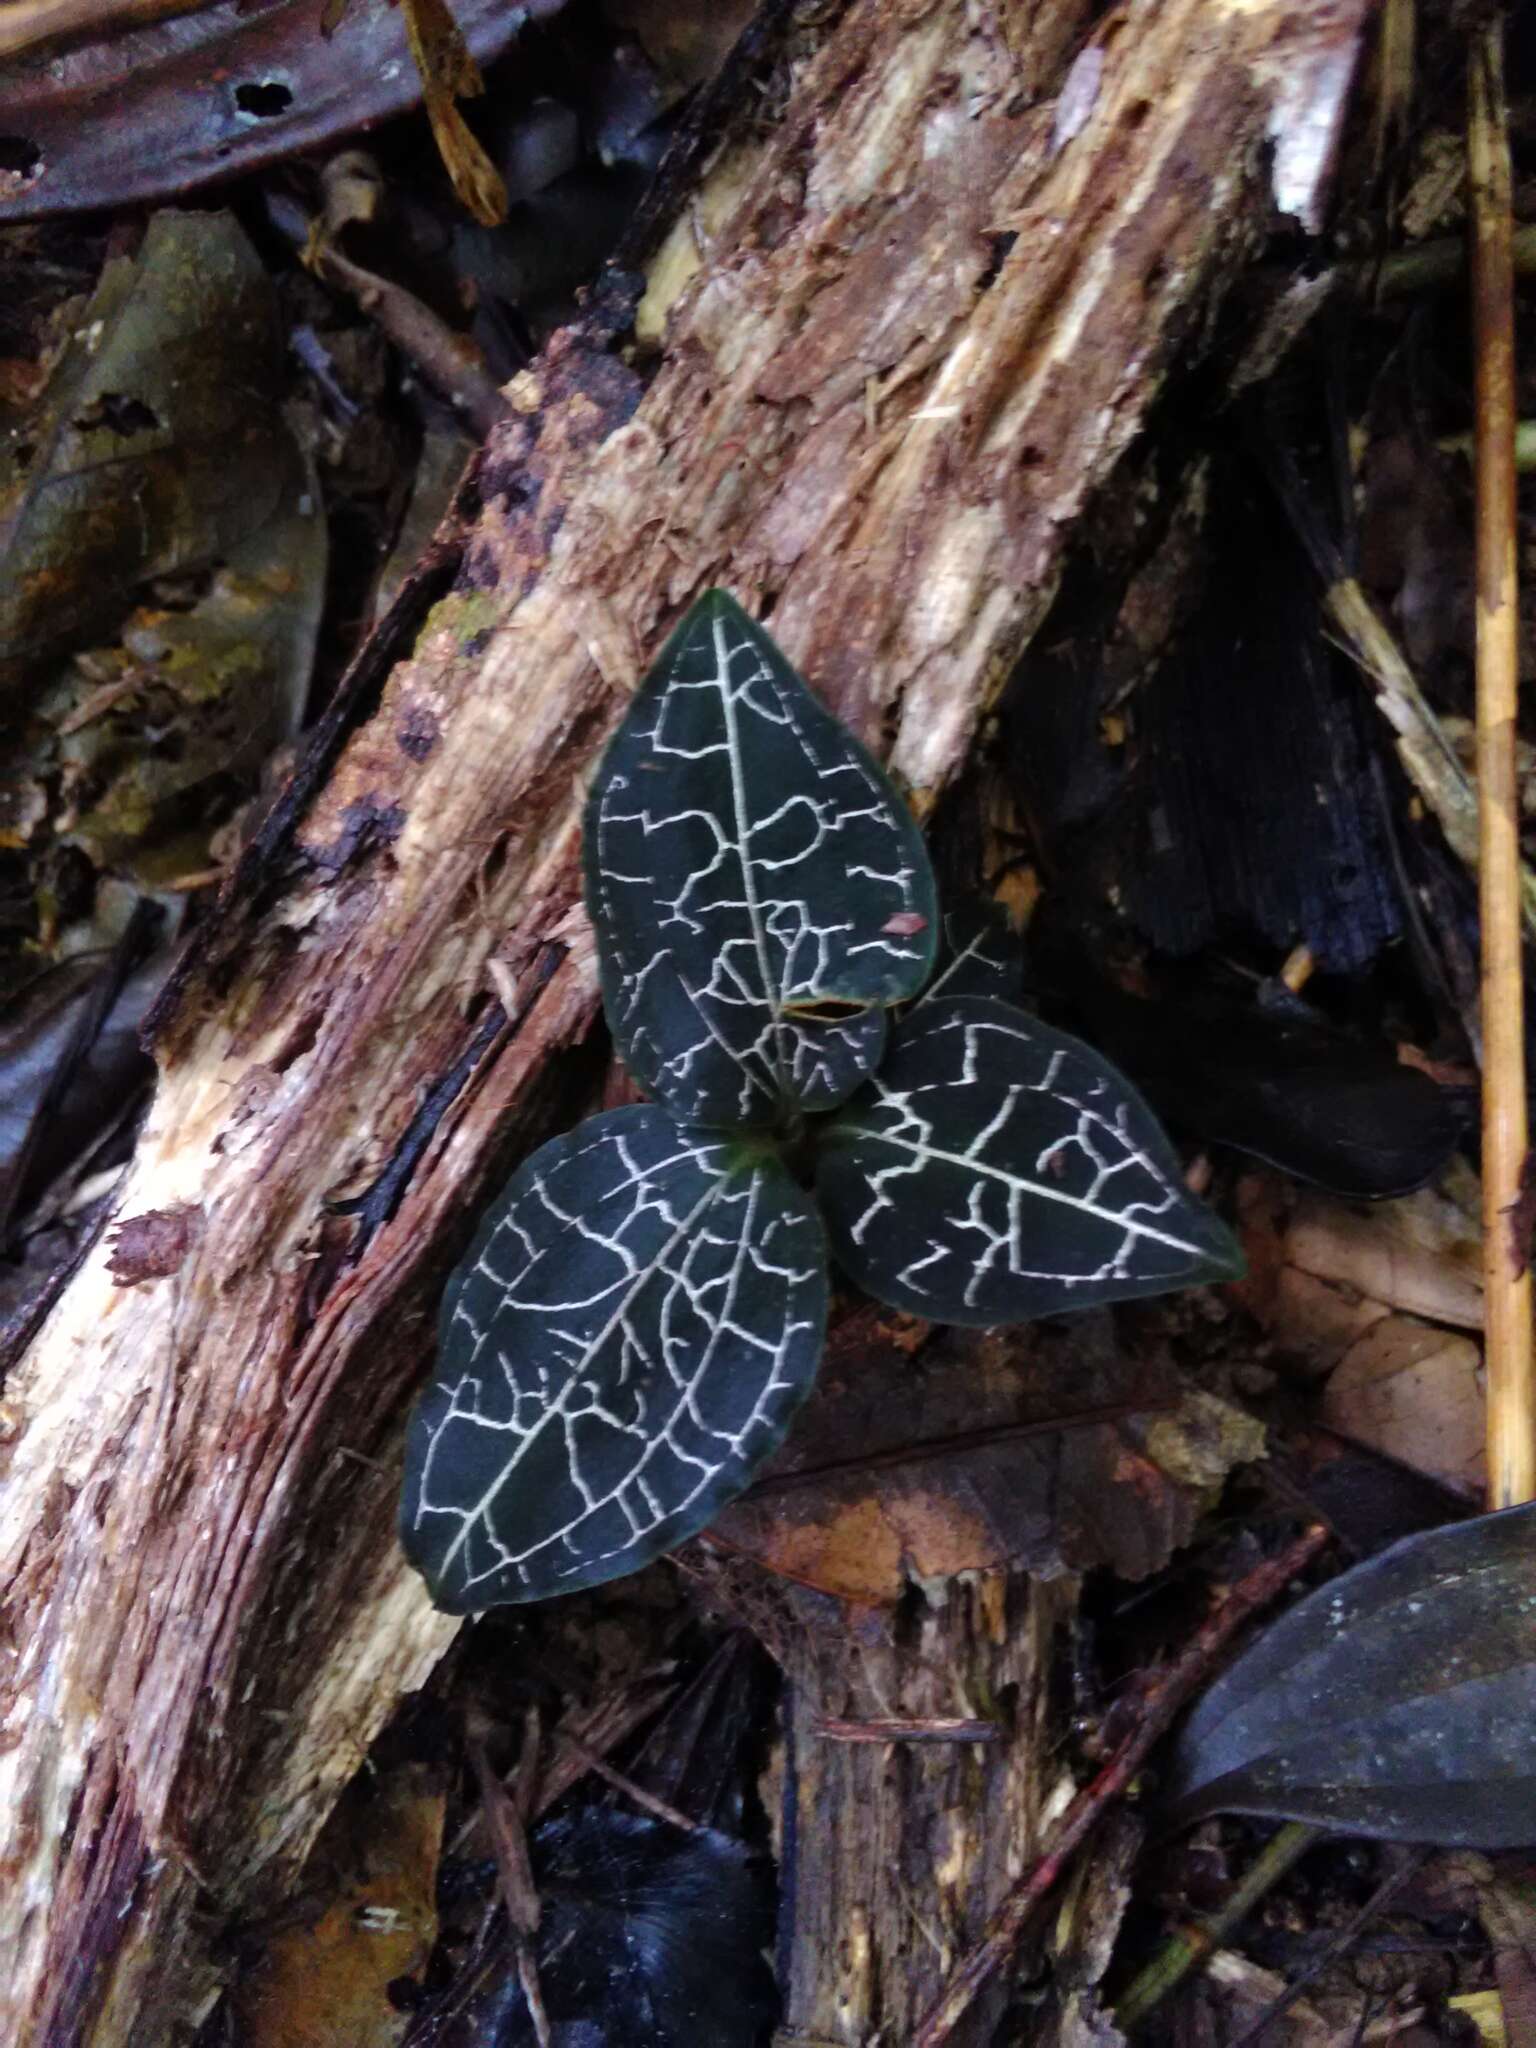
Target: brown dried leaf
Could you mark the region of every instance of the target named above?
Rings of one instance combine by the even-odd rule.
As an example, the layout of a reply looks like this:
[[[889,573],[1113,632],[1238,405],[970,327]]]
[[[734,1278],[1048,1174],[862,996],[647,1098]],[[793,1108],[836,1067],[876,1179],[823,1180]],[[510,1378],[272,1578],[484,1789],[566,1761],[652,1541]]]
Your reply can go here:
[[[424,103],[440,153],[461,202],[479,223],[490,228],[506,220],[508,200],[504,181],[456,105],[457,99],[477,97],[483,92],[483,80],[460,27],[445,0],[400,0],[412,57],[422,82]]]
[[[400,9],[390,0],[358,0],[327,17],[314,0],[216,0],[181,19],[73,39],[66,50],[35,52],[0,67],[7,133],[28,169],[20,175],[0,174],[0,220],[111,206],[189,192],[203,183],[307,150],[411,107],[421,93]],[[565,0],[455,0],[457,18],[472,56],[487,64],[508,47],[525,19],[556,13]]]
[[[389,1984],[423,1969],[436,1936],[435,1892],[445,1801],[425,1766],[413,1765],[356,1780],[321,1838],[308,1872],[317,1892],[297,1923],[277,1931],[258,1966],[234,1991],[235,2035],[244,2048],[396,2048],[410,2022],[388,1997]]]
[[[1364,1208],[1320,1196],[1302,1199],[1285,1236],[1285,1263],[1320,1279],[1350,1286],[1369,1299],[1457,1327],[1478,1329],[1483,1321],[1480,1250],[1474,1210],[1436,1190],[1423,1190],[1413,1196]]]
[[[715,1521],[711,1536],[789,1577],[859,1604],[894,1603],[911,1581],[1009,1565],[1044,1575],[1105,1563],[1130,1580],[1156,1570],[1189,1534],[1202,1505],[1233,1465],[1262,1455],[1263,1431],[1250,1417],[1207,1395],[1183,1391],[1169,1365],[1117,1351],[1107,1316],[994,1331],[937,1330],[910,1356],[889,1316],[862,1310],[834,1332],[816,1391],[769,1475]]]
[[[1480,1346],[1468,1337],[1399,1313],[1383,1316],[1353,1343],[1327,1383],[1322,1406],[1323,1421],[1340,1433],[1471,1496],[1481,1498],[1485,1483],[1483,1362]]]

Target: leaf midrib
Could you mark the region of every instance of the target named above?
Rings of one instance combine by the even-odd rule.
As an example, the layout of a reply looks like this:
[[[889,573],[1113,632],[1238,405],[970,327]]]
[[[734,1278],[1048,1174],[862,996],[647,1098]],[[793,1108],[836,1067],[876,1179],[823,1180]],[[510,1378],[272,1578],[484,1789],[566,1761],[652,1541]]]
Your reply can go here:
[[[784,1057],[782,995],[770,972],[766,938],[758,898],[748,836],[749,824],[738,728],[730,675],[729,654],[723,621],[717,614],[711,622],[726,739],[739,856],[742,872],[744,894],[764,996],[770,1012],[773,1036],[773,1070],[776,1089],[781,1098],[786,1091],[786,1061]]]
[[[460,1531],[441,1559],[439,1573],[444,1577],[467,1542],[472,1529],[480,1523],[511,1478],[530,1446],[542,1435],[548,1425],[567,1414],[570,1398],[590,1363],[622,1319],[640,1288],[647,1284],[678,1243],[687,1236],[719,1195],[729,1175],[720,1175],[639,1273],[630,1276],[615,1310],[569,1371],[564,1389],[524,1437],[495,1480],[472,1509],[465,1512]]]
[[[983,1160],[926,1143],[919,1143],[864,1125],[852,1125],[848,1128],[858,1135],[904,1151],[921,1160],[934,1160],[971,1174],[1000,1181],[1007,1186],[1020,1188],[1039,1198],[1062,1205],[1198,1258],[1210,1258],[1210,1250],[1130,1217],[1121,1212],[992,1165]]]

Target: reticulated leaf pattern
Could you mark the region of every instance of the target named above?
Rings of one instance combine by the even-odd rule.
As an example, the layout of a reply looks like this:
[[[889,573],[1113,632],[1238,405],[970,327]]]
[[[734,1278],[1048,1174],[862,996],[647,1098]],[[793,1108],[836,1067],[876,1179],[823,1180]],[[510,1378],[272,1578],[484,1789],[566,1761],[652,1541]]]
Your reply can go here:
[[[933,977],[912,1006],[913,1010],[938,999],[952,1000],[962,996],[988,996],[1008,999],[1016,996],[1022,986],[1025,957],[1024,942],[1012,928],[1005,906],[995,899],[974,897],[943,913],[942,937]]]
[[[823,1110],[840,1104],[879,1061],[886,1037],[885,1009],[917,992],[931,968],[937,932],[933,879],[917,826],[880,769],[845,729],[820,706],[765,632],[723,592],[710,591],[692,608],[644,682],[600,766],[585,816],[587,902],[598,939],[606,1010],[618,1047],[638,1081],[687,1121],[737,1125],[775,1122],[791,1109]]]
[[[710,1132],[682,1129],[666,1111],[649,1105],[603,1114],[533,1153],[492,1208],[445,1296],[437,1371],[410,1424],[401,1541],[442,1607],[454,1613],[545,1597],[632,1571],[703,1527],[776,1445],[814,1378],[825,1326],[827,1285],[823,1231],[813,1206],[776,1158]]]
[[[1082,1043],[995,999],[970,997],[922,1004],[896,1033],[880,1075],[821,1132],[816,1186],[835,1256],[855,1280],[878,1299],[933,1320],[982,1325],[1012,1322],[1171,1289],[1241,1271],[1242,1258],[1226,1227],[1184,1189],[1176,1156],[1149,1109],[1118,1074]]]

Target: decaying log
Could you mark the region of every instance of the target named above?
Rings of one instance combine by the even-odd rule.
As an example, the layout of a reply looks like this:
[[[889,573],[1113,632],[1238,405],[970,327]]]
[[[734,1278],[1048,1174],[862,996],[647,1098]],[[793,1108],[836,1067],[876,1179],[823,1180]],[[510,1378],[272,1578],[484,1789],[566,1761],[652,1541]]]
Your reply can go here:
[[[619,704],[689,596],[716,580],[756,607],[839,712],[888,753],[924,808],[962,762],[984,706],[1045,609],[1073,523],[1144,418],[1164,366],[1204,317],[1265,216],[1264,146],[1277,80],[1296,85],[1279,40],[1314,13],[1348,41],[1366,0],[1295,10],[1287,0],[1135,0],[1098,25],[1092,0],[854,0],[794,29],[769,102],[782,110],[726,144],[655,268],[640,326],[663,340],[650,384],[588,332],[568,331],[510,388],[515,414],[479,462],[477,506],[430,574],[454,582],[397,665],[408,607],[316,747],[159,1024],[159,1090],[118,1204],[119,1230],[87,1259],[6,1390],[0,1510],[7,1662],[0,1701],[0,2038],[18,2047],[176,2042],[214,1991],[211,1935],[276,1895],[398,1696],[423,1680],[451,1635],[397,1555],[392,1525],[403,1416],[428,1359],[434,1289],[491,1174],[548,1132],[597,1001],[576,907],[578,784]]]
[[[1043,1807],[1056,1787],[1049,1761],[1054,1734],[1048,1715],[1052,1625],[1071,1606],[1071,1585],[1060,1580],[1044,1587],[1017,1574],[989,1573],[958,1582],[932,1598],[916,1588],[896,1632],[860,1643],[854,1655],[817,1659],[809,1631],[790,1667],[779,1947],[786,2009],[776,2048],[910,2041],[916,2025],[1039,1845]],[[1001,1979],[969,2014],[963,2041],[993,2039],[1012,1988]],[[894,1739],[855,1742],[827,1729],[874,1721],[873,1735],[905,1717],[912,1725]],[[996,1740],[957,1739],[941,1731],[943,1719],[972,1715]],[[938,1738],[925,1740],[924,1725],[938,1716]]]

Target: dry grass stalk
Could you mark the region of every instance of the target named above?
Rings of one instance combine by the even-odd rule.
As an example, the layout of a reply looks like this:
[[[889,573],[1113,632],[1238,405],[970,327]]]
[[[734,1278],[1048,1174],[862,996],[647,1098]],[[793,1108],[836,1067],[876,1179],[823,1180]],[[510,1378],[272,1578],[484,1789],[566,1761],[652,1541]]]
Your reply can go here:
[[[1468,151],[1473,227],[1472,283],[1476,369],[1475,453],[1477,553],[1476,631],[1483,1066],[1483,1216],[1489,1486],[1493,1506],[1507,1506],[1536,1496],[1536,1386],[1533,1382],[1530,1285],[1521,1204],[1527,1145],[1518,790],[1515,760],[1518,704],[1515,427],[1516,410],[1510,157],[1503,73],[1502,21],[1496,17],[1477,34],[1470,53]]]

